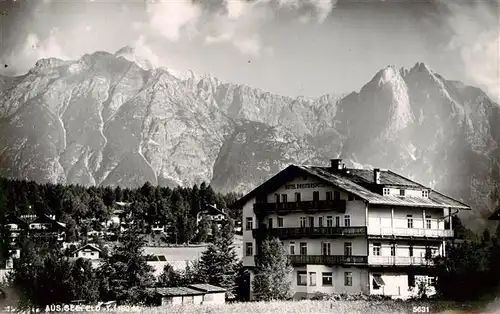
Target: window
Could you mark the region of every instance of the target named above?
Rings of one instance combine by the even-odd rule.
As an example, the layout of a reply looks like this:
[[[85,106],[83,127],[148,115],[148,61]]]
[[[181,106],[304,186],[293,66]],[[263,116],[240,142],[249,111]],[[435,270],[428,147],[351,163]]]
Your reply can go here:
[[[333,227],[333,217],[331,216],[327,216],[326,220],[327,224],[327,227]]]
[[[372,285],[374,290],[376,290],[380,289],[380,287],[385,285],[385,284],[380,274],[374,274],[373,276]]]
[[[388,188],[383,188],[383,195],[385,196],[390,195],[390,189]]]
[[[336,216],[335,219],[335,225],[336,227],[340,227],[340,216]]]
[[[313,201],[319,201],[319,191],[313,191]]]
[[[322,254],[325,255],[331,255],[331,243],[327,242],[323,242],[322,245]]]
[[[347,256],[351,256],[352,254],[352,243],[350,242],[345,242],[344,245],[344,255]]]
[[[379,243],[374,243],[373,246],[373,255],[376,256],[380,256],[381,254],[381,244]]]
[[[287,202],[287,194],[282,194],[281,197],[282,202],[285,203]]]
[[[393,241],[393,243],[391,243],[391,256],[396,256],[396,245]]]
[[[323,272],[322,275],[322,285],[325,286],[332,286],[333,284],[333,276],[332,272]]]
[[[246,230],[252,230],[253,228],[253,217],[246,217]]]
[[[300,227],[302,228],[306,227],[306,217],[300,217]]]
[[[426,227],[427,229],[431,229],[432,228],[431,217],[430,215],[426,215]]]
[[[300,286],[307,286],[307,272],[305,271],[297,271],[297,285]]]
[[[400,196],[405,196],[405,190],[404,189],[400,189]]]
[[[332,199],[332,193],[331,191],[327,191],[326,194],[326,199],[327,201],[331,201]]]
[[[412,257],[413,257],[413,247],[411,244],[409,247],[409,256]]]
[[[427,190],[423,190],[422,193],[422,197],[427,198],[429,197],[429,191]]]
[[[271,229],[273,228],[273,218],[269,218],[268,221],[268,228]]]
[[[295,201],[297,202],[301,202],[301,194],[299,192],[295,192]]]
[[[284,220],[283,217],[278,217],[277,219],[278,223],[278,227],[281,228],[282,228],[284,224]]]
[[[354,201],[355,199],[354,195],[350,194],[348,194],[348,201]]]
[[[344,215],[344,225],[345,227],[349,227],[350,225],[350,215]]]
[[[344,285],[347,286],[352,286],[352,272],[344,272]]]
[[[203,300],[206,301],[212,301],[214,299],[214,295],[212,294],[206,294],[203,296]]]
[[[408,274],[408,286],[410,287],[414,287],[415,285],[415,275],[413,274]]]
[[[323,227],[323,217],[318,217],[318,225],[319,227]]]
[[[307,242],[300,242],[300,255],[307,255]]]
[[[246,250],[246,256],[253,256],[253,244],[252,242],[248,242],[244,245],[246,246],[245,252]]]
[[[428,259],[432,258],[432,251],[430,247],[426,247],[425,250],[425,258]]]
[[[309,272],[309,285],[312,286],[316,286],[316,272]]]
[[[280,198],[279,194],[275,194],[275,201],[276,203],[280,203]]]
[[[289,248],[290,255],[295,255],[295,243],[294,241],[290,241]]]
[[[334,191],[334,200],[340,200],[340,192],[338,191]]]
[[[307,217],[309,218],[309,227],[313,228],[314,226],[314,217],[312,216]]]
[[[409,228],[413,228],[413,220],[412,215],[407,215],[407,227]]]

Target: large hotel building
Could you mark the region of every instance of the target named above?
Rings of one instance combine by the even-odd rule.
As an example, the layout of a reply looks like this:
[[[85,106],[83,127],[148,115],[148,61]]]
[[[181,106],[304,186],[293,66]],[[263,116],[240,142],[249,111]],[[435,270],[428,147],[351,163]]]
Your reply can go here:
[[[460,210],[470,210],[469,206],[391,171],[378,169],[371,170],[346,168],[340,159],[332,159],[330,167],[316,167],[292,165],[283,170],[236,202],[233,207],[243,209],[243,263],[250,271],[251,282],[253,278],[252,270],[255,266],[254,256],[259,253],[259,242],[265,235],[279,238],[287,249],[293,268],[292,287],[295,299],[307,298],[317,292],[354,294],[358,293],[387,295],[396,298],[406,298],[415,293],[420,281],[428,282],[433,280],[431,256],[446,255],[445,244],[447,239],[453,238],[452,217]]]

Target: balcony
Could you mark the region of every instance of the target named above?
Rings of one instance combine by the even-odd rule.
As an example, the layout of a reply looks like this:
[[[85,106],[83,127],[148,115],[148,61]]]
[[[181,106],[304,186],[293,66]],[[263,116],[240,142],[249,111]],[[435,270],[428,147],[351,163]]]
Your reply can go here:
[[[345,213],[346,209],[346,200],[321,200],[319,201],[306,201],[294,202],[272,203],[255,203],[253,206],[254,211],[256,214],[263,213],[274,213],[280,215],[289,213],[295,211],[301,211],[306,213],[319,212],[335,211],[341,213]]]
[[[425,257],[420,257],[412,256],[414,257],[404,256],[368,256],[368,265],[387,266],[428,266],[433,265],[433,261],[425,259]]]
[[[367,228],[364,226],[360,227],[311,227],[279,228],[270,228],[272,229],[262,228],[254,229],[252,230],[254,237],[259,236],[266,235],[283,239],[315,238],[329,238],[336,237],[359,236],[363,236],[367,234]]]
[[[316,265],[353,265],[362,265],[367,264],[368,260],[368,256],[331,255],[289,255],[290,261],[293,266]]]
[[[410,237],[416,237],[439,238],[452,238],[454,235],[454,231],[449,229],[433,229],[411,228],[397,228],[373,226],[368,226],[368,235],[373,236],[387,236]]]

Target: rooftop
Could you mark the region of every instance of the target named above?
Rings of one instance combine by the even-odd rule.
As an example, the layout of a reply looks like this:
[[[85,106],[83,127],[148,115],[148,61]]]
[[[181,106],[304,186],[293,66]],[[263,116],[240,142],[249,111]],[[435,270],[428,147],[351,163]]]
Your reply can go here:
[[[202,295],[205,293],[204,292],[186,287],[169,287],[165,288],[156,288],[154,291],[158,294],[162,295],[163,296],[179,296],[198,295]]]
[[[444,208],[444,207],[457,209],[470,210],[469,206],[459,201],[407,178],[390,170],[379,170],[379,180],[376,184],[374,181],[374,170],[348,168],[336,169],[329,167],[324,167],[297,165],[291,165],[280,172],[234,203],[231,207],[241,207],[252,198],[261,195],[270,193],[276,190],[288,182],[301,175],[310,175],[357,197],[373,205],[402,206],[436,208]],[[429,197],[420,197],[385,195],[381,195],[381,187],[395,187],[415,189],[427,189],[429,192]]]
[[[226,289],[216,286],[209,284],[193,284],[188,286],[190,288],[198,290],[209,293],[222,292],[226,292]]]

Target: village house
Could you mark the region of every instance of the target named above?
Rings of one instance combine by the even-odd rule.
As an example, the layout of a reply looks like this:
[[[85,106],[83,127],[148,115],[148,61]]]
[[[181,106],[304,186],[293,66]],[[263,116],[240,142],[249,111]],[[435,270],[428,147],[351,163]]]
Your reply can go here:
[[[221,287],[216,286],[208,284],[193,284],[188,286],[189,288],[201,291],[204,293],[203,298],[202,304],[224,304],[226,299],[227,290]]]
[[[92,260],[97,260],[103,257],[102,255],[102,251],[97,245],[88,243],[73,251],[71,255],[75,258],[84,258]]]
[[[157,288],[153,289],[153,299],[149,302],[153,305],[162,306],[166,305],[203,304],[224,304],[225,302],[226,289],[208,284],[194,284],[187,287],[177,287]]]
[[[432,257],[446,254],[445,242],[454,236],[451,217],[461,210],[470,210],[469,206],[389,170],[374,169],[370,170],[346,168],[341,159],[332,159],[330,167],[319,167],[292,165],[283,170],[236,202],[232,206],[243,210],[243,264],[250,272],[250,283],[253,278],[252,272],[255,266],[255,256],[259,254],[259,242],[265,234],[280,238],[288,252],[293,268],[292,288],[296,299],[308,298],[316,292],[354,294],[358,293],[386,295],[395,298],[407,298],[416,293],[419,281],[430,282],[435,278],[432,272]]]

